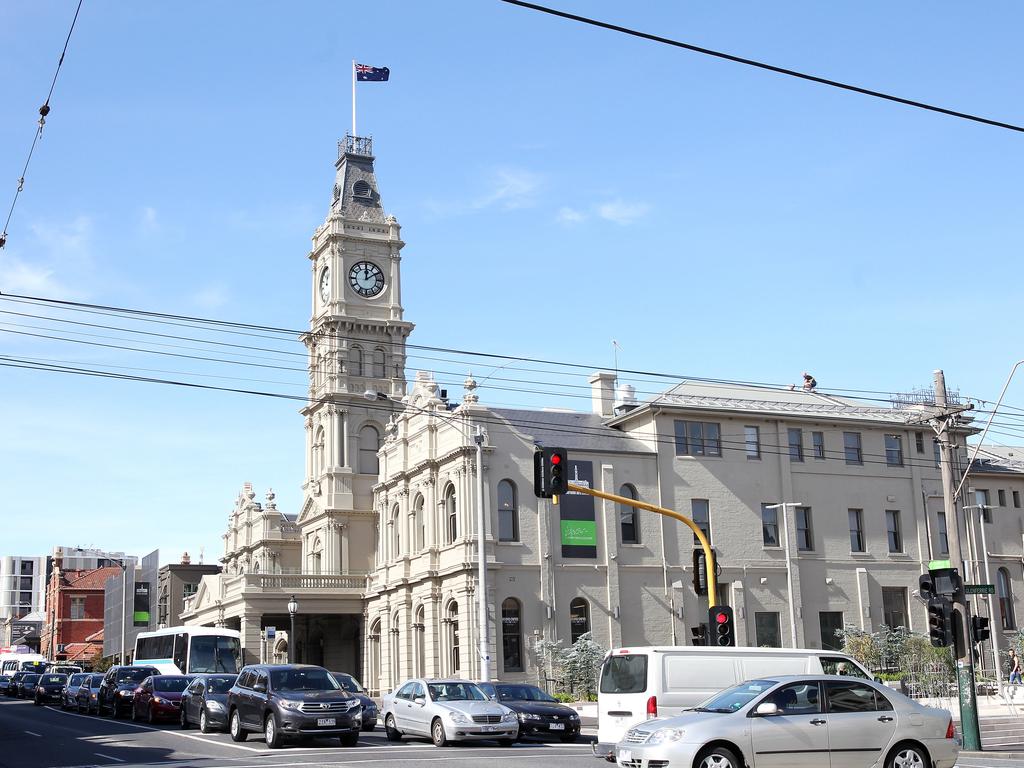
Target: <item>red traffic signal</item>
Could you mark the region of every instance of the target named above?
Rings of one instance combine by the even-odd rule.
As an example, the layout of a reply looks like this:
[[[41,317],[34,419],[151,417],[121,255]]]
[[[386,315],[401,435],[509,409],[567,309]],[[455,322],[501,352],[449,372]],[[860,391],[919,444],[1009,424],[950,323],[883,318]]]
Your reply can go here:
[[[566,448],[546,448],[536,451],[534,459],[534,477],[535,495],[540,498],[550,498],[554,496],[562,495],[568,492],[568,480],[566,476],[566,471],[568,459]]]
[[[732,608],[728,606],[712,606],[709,610],[709,625],[711,629],[711,636],[709,644],[724,647],[734,647],[736,643]]]

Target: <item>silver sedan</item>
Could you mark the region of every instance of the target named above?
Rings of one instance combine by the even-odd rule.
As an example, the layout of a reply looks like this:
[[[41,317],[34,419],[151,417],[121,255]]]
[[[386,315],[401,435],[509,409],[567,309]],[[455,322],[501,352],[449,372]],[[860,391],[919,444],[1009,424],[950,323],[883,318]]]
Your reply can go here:
[[[512,745],[518,734],[518,716],[514,710],[491,700],[471,681],[452,679],[412,679],[403,683],[394,691],[383,697],[381,710],[384,720],[386,736],[389,741],[396,741],[406,734],[429,737],[436,746],[444,746],[448,741],[469,740],[495,740],[504,745]]]
[[[825,765],[834,768],[953,768],[960,750],[949,711],[925,707],[884,686],[859,678],[819,675],[801,675],[748,681],[715,695],[698,707],[673,718],[649,720],[630,729],[616,748],[616,762],[622,768],[818,768]]]

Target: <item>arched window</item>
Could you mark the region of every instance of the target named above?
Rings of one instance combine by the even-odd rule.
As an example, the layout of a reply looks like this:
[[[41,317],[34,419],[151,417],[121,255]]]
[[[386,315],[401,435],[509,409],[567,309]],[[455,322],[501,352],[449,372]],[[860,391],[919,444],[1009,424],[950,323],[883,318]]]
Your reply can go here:
[[[350,354],[350,374],[354,376],[363,376],[363,353],[360,347],[356,346],[351,349]]]
[[[401,544],[401,522],[399,506],[395,505],[392,510],[389,524],[391,529],[390,533],[391,539],[391,551],[390,555],[392,559],[398,558],[402,555]]]
[[[319,427],[316,431],[313,444],[313,474],[314,478],[318,478],[322,475],[324,467],[324,454],[325,436],[323,428]]]
[[[1014,612],[1012,590],[1009,572],[1006,568],[999,568],[997,572],[997,593],[1001,616],[1002,626],[1002,630],[1012,630],[1016,628]]]
[[[315,379],[318,385],[322,385],[326,383],[327,376],[326,378],[325,360],[323,355],[320,355],[317,360],[316,376]]]
[[[582,598],[574,598],[570,604],[570,632],[571,644],[575,644],[580,637],[585,634],[590,632],[590,618],[589,605],[588,601]]]
[[[509,480],[503,480],[498,483],[497,490],[498,512],[498,541],[519,541],[518,512],[516,486]]]
[[[392,687],[395,687],[401,679],[401,649],[400,626],[401,616],[398,611],[392,616],[391,633],[391,671],[390,678]]]
[[[370,425],[365,425],[359,431],[359,448],[358,471],[363,474],[377,475],[379,471],[379,466],[377,453],[379,449],[380,434],[376,428]]]
[[[458,606],[456,601],[450,602],[446,611],[445,623],[447,627],[449,657],[448,662],[449,669],[448,674],[454,676],[458,674],[460,669],[459,629]]]
[[[445,541],[447,545],[455,542],[458,536],[458,523],[456,497],[454,485],[449,484],[445,489],[443,506],[445,517]]]
[[[414,647],[413,662],[414,664],[413,675],[417,677],[422,677],[426,676],[425,660],[425,608],[421,605],[416,610],[414,614],[413,633]]]
[[[619,523],[622,544],[640,544],[640,532],[638,510],[634,507],[618,503]],[[636,489],[631,484],[624,484],[619,491],[620,496],[636,500],[638,497]]]
[[[374,350],[372,359],[373,361],[371,376],[378,378],[385,378],[386,374],[385,367],[385,354],[383,350],[378,348]]]
[[[382,554],[380,550],[381,545],[380,528],[379,523],[375,523],[373,527],[373,546],[375,561],[375,565],[379,565],[382,560]]]
[[[370,690],[380,692],[380,674],[381,668],[380,647],[381,625],[380,619],[376,619],[370,626],[368,638],[369,649],[368,672],[369,679],[368,681]]]
[[[502,633],[503,667],[505,672],[523,672],[521,604],[516,598],[508,598],[503,601],[501,608]]]
[[[410,536],[413,545],[410,551],[421,552],[425,545],[424,497],[418,494],[413,503],[413,509],[410,522]]]
[[[310,572],[316,574],[321,573],[322,563],[322,545],[319,537],[315,537],[310,550],[309,561]]]

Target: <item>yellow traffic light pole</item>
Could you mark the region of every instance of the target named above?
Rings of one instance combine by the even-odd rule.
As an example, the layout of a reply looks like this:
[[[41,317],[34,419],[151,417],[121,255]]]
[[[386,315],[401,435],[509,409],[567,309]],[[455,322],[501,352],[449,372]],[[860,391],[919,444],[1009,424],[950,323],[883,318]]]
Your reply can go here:
[[[698,539],[703,549],[707,566],[709,608],[717,605],[717,595],[716,574],[712,571],[715,563],[710,544],[701,528],[690,519],[672,510],[666,509],[637,500],[599,491],[570,482],[566,485],[570,491],[581,493],[650,511],[675,519],[687,525]],[[557,504],[557,497],[553,497],[553,502]]]

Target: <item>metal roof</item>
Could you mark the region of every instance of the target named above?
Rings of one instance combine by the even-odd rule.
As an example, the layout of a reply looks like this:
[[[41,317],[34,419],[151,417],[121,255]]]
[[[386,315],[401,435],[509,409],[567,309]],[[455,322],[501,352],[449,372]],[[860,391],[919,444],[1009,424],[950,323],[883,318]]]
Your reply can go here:
[[[600,452],[619,452],[653,454],[652,450],[642,442],[606,425],[600,415],[587,412],[574,412],[493,408],[490,412],[507,421],[516,430],[531,436],[542,445],[556,445],[570,450]]]

